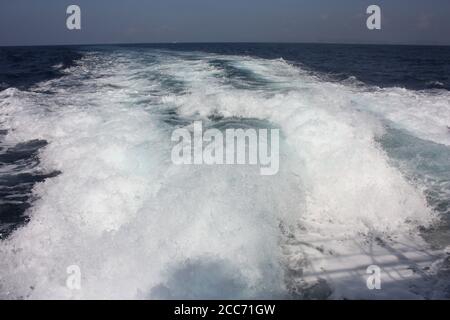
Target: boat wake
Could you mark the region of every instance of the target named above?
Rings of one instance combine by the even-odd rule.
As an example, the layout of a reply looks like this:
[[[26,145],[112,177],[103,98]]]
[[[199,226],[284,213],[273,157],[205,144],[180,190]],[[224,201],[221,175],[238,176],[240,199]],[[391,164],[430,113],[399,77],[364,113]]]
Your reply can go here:
[[[67,299],[118,298],[167,299],[188,298],[292,298],[297,299],[340,298],[440,298],[448,296],[448,253],[444,239],[449,235],[438,227],[448,211],[450,194],[450,137],[446,125],[450,124],[450,93],[445,90],[416,91],[397,88],[380,88],[347,82],[331,82],[286,61],[203,53],[121,48],[113,51],[99,50],[86,52],[57,79],[41,81],[29,89],[8,88],[0,92],[1,124],[7,132],[2,143],[12,146],[31,141],[45,141],[45,145],[36,150],[39,173],[52,175],[32,188],[34,200],[26,211],[29,221],[0,242],[0,298],[58,298]],[[275,176],[260,176],[257,166],[182,166],[171,163],[171,133],[177,128],[190,125],[199,120],[211,129],[242,126],[258,128],[277,127],[281,133],[279,173]],[[66,286],[67,266],[78,265],[81,272],[81,290],[71,290]],[[368,290],[366,269],[372,265],[381,267],[381,290]]]

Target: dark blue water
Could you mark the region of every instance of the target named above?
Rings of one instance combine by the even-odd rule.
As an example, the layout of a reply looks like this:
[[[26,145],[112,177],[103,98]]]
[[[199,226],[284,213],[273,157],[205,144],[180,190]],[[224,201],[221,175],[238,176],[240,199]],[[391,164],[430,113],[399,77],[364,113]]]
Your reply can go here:
[[[15,87],[20,89],[27,88],[38,82],[53,79],[62,75],[60,71],[71,66],[87,52],[91,50],[116,50],[120,48],[131,48],[145,50],[145,48],[156,48],[190,52],[195,51],[208,52],[229,55],[245,55],[270,59],[282,58],[294,64],[298,64],[312,71],[327,75],[332,79],[343,80],[354,77],[367,84],[382,87],[400,87],[416,90],[433,89],[433,88],[450,90],[450,46],[423,46],[367,45],[313,44],[253,44],[249,43],[229,44],[218,44],[151,44],[106,46],[34,47],[22,47],[0,48],[0,91],[9,87]]]
[[[0,91],[10,87],[14,87],[24,91],[39,82],[56,78],[62,75],[61,71],[73,65],[76,60],[80,59],[82,55],[76,48],[54,47],[34,47],[30,48],[0,48]]]
[[[298,64],[314,72],[325,74],[338,81],[354,77],[367,84],[382,87],[401,87],[416,90],[431,89],[435,88],[450,90],[450,46],[404,46],[320,44],[252,44],[241,43],[239,44],[175,44],[153,45],[132,45],[131,47],[147,48],[160,48],[184,51],[198,51],[215,53],[227,55],[246,55],[269,59],[281,58],[294,64]],[[123,45],[123,47],[130,47],[129,45]]]

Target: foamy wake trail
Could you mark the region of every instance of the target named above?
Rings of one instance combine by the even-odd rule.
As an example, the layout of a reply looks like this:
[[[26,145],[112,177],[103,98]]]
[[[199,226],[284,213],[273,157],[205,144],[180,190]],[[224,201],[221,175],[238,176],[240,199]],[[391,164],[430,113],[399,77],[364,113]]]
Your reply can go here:
[[[60,175],[36,186],[34,192],[39,198],[29,210],[30,222],[0,244],[0,296],[6,298],[298,298],[377,298],[381,297],[414,298],[439,296],[439,283],[432,277],[440,262],[440,252],[433,252],[419,235],[417,227],[429,225],[437,218],[427,204],[421,188],[402,175],[376,141],[383,135],[386,122],[423,139],[450,145],[450,140],[442,127],[448,116],[449,97],[447,92],[438,94],[420,93],[397,89],[370,91],[320,80],[282,61],[188,53],[183,54],[158,51],[135,52],[123,50],[110,53],[89,53],[60,80],[42,83],[31,93],[10,88],[0,93],[1,121],[9,130],[7,138],[10,143],[44,138],[50,144],[39,154],[43,170],[61,170]],[[176,166],[170,161],[172,124],[200,119],[213,126],[212,115],[226,119],[247,118],[280,127],[283,135],[279,175],[272,177],[260,176],[258,168],[243,166]],[[374,263],[382,268],[383,290],[369,291],[366,286],[366,268]],[[66,267],[78,264],[82,273],[82,290],[73,292],[66,285]],[[227,67],[242,72],[242,76],[230,76]]]

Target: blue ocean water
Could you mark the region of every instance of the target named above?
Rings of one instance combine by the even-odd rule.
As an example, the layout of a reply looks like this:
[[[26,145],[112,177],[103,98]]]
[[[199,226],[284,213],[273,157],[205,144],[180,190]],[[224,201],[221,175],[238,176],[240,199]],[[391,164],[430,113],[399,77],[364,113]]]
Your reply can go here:
[[[132,45],[132,47],[145,48],[161,48],[180,51],[196,51],[209,52],[227,55],[243,55],[254,56],[266,59],[276,59],[281,58],[294,64],[303,67],[312,72],[319,72],[323,75],[328,75],[332,80],[341,81],[354,77],[366,84],[382,87],[399,87],[416,90],[431,89],[435,88],[450,90],[450,47],[446,46],[358,45],[326,44],[260,44],[244,43],[234,44],[177,44],[155,45]]]
[[[189,52],[196,51],[207,52],[228,55],[246,55],[269,59],[281,58],[304,67],[313,72],[321,72],[338,81],[354,77],[365,83],[382,87],[400,87],[417,90],[430,89],[436,88],[450,90],[450,47],[446,46],[349,45],[333,44],[304,44],[226,43],[217,43],[199,44],[182,43],[178,44],[151,44],[92,47],[86,46],[78,47],[74,46],[66,47],[22,47],[0,48],[0,84],[2,89],[13,87],[25,88],[37,82],[59,77],[59,70],[70,66],[87,51],[99,49],[106,50],[116,50],[120,48],[130,48],[135,50],[156,49],[164,49]],[[61,67],[55,69],[55,64]]]
[[[55,270],[77,262],[86,266],[90,281],[81,297],[176,298],[288,297],[293,298],[434,298],[449,297],[448,264],[450,192],[450,47],[311,44],[175,44],[0,48],[0,235],[1,239],[0,297],[72,297],[61,287],[61,276]],[[196,119],[213,128],[278,126],[284,135],[280,174],[272,180],[256,177],[248,168],[179,168],[170,164],[170,131],[191,124]],[[379,295],[364,289],[365,266],[375,262],[384,266],[392,280]],[[30,277],[21,282],[13,266],[20,264]],[[129,268],[120,267],[120,261],[129,261]],[[10,248],[22,248],[18,254]]]

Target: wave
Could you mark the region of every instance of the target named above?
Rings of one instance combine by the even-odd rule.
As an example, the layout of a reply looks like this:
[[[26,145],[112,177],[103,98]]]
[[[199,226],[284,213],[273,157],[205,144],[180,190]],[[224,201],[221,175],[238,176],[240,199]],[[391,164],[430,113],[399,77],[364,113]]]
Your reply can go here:
[[[60,79],[41,82],[33,92],[11,88],[0,92],[1,121],[8,131],[6,142],[11,143],[40,139],[49,143],[39,153],[40,165],[47,171],[61,171],[60,175],[34,186],[33,193],[38,198],[27,212],[31,220],[0,243],[0,296],[4,298],[313,298],[439,298],[442,281],[434,276],[444,262],[442,250],[435,250],[420,236],[419,229],[432,226],[439,218],[425,197],[426,182],[408,179],[408,168],[398,168],[380,141],[391,127],[409,136],[440,145],[446,150],[450,144],[448,130],[450,97],[447,91],[419,92],[396,88],[375,90],[349,83],[328,82],[285,61],[189,52],[123,49],[88,53]],[[274,124],[282,130],[280,173],[274,177],[259,176],[257,168],[247,167],[174,166],[170,160],[170,135],[174,128],[199,119],[213,127],[218,119],[256,119]],[[382,266],[384,291],[369,291],[366,286],[366,268],[373,263]],[[66,267],[78,264],[82,273],[82,289],[74,292],[66,287]]]

